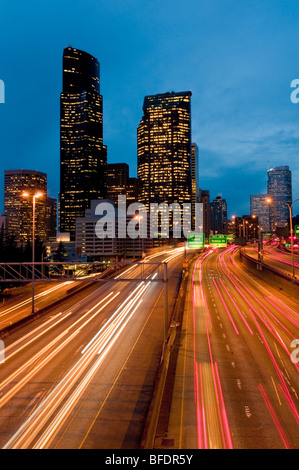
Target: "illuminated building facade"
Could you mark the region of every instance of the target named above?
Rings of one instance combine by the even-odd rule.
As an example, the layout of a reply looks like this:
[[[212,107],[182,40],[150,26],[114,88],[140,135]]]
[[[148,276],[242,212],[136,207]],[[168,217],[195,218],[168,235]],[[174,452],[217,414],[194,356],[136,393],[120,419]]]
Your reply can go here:
[[[138,127],[137,138],[139,199],[148,209],[151,203],[160,203],[164,202],[169,205],[175,202],[179,203],[182,208],[183,203],[191,203],[192,188],[191,183],[191,92],[185,92],[177,93],[171,93],[159,94],[145,97],[143,107],[143,116]]]
[[[203,231],[207,240],[209,239],[209,237],[211,230],[211,214],[210,195],[210,191],[208,190],[204,190],[200,189],[199,192],[199,202],[203,204]]]
[[[57,233],[57,200],[48,196],[47,199],[46,210],[47,232],[47,241],[51,238],[55,238]]]
[[[107,174],[106,178],[107,186],[107,199],[108,199],[114,202],[117,207],[118,201],[118,196],[122,195],[126,195],[126,202],[127,206],[133,203],[138,202],[138,182],[137,178],[129,177],[129,166],[125,163],[117,163],[113,164],[107,164]]]
[[[199,172],[198,163],[198,148],[197,144],[193,143],[192,142],[191,149],[191,179],[192,201],[192,215],[193,227],[196,231],[195,224],[195,204],[199,202],[199,181],[198,170]]]
[[[28,192],[31,196],[37,192],[41,192],[43,196],[36,199],[36,220],[35,229],[36,237],[45,242],[47,238],[47,174],[37,171],[21,169],[19,170],[5,170],[5,194],[4,198],[5,214],[7,217],[7,224],[8,236],[13,236],[16,242],[20,244],[28,241],[32,242],[33,214],[33,210],[32,197],[23,197],[22,195],[24,191]]]
[[[128,183],[129,177],[129,168],[128,164],[124,163],[116,163],[114,164],[107,164],[107,172],[106,176],[107,188],[107,199],[111,200],[117,205],[119,195],[126,195],[126,188]]]
[[[126,193],[126,197],[127,205],[129,205],[138,201],[139,194],[138,187],[138,179],[134,177],[129,177],[127,182]]]
[[[267,171],[268,178],[267,183],[268,196],[271,198],[270,211],[270,229],[273,230],[279,227],[284,227],[288,225],[289,219],[289,210],[287,204],[292,204],[292,191],[291,172],[288,166],[284,165],[283,166],[275,167]]]
[[[61,94],[60,109],[61,116],[60,127],[60,177],[59,228],[61,232],[69,232],[73,241],[75,237],[75,221],[77,217],[82,217],[89,206],[90,200],[105,197],[106,193],[105,175],[107,159],[107,149],[103,142],[103,123],[102,98],[100,94],[99,63],[96,58],[85,52],[69,47],[64,50],[63,57],[63,90]]]
[[[116,207],[113,201],[108,200],[93,200],[90,204],[90,208],[85,211],[84,217],[76,219],[76,251],[78,255],[91,261],[114,260],[125,258],[139,258],[146,252],[152,248],[153,244],[151,239],[142,237],[132,238],[128,235],[127,230],[128,224],[134,219],[134,215],[129,215]],[[104,216],[96,214],[96,208],[100,202],[111,204],[114,208],[114,214],[111,216],[114,224],[114,230],[109,223],[105,229],[106,238],[98,238],[96,228],[98,221]],[[119,234],[125,232],[125,238]]]
[[[259,228],[263,231],[268,232],[270,229],[270,206],[267,200],[270,197],[266,194],[255,194],[250,196],[250,214],[251,216],[255,215],[258,219],[259,223]]]

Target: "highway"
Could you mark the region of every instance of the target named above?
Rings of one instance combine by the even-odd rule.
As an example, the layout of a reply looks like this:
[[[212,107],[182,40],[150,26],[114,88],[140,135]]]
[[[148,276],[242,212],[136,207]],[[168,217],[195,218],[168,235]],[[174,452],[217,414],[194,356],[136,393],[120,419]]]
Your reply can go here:
[[[164,338],[164,291],[162,282],[151,282],[133,279],[154,279],[159,277],[156,264],[142,264],[129,267],[113,281],[103,281],[86,292],[77,294],[50,310],[46,314],[5,337],[5,362],[0,365],[0,444],[2,448],[69,448],[73,449],[86,448],[107,449],[138,448],[151,399]],[[173,306],[182,268],[183,248],[150,256],[145,261],[168,262],[168,287],[169,313]]]
[[[194,449],[299,449],[299,351],[294,349],[299,341],[299,300],[285,295],[267,283],[246,272],[237,255],[238,248],[230,247],[226,249],[208,250],[197,259],[190,277],[179,345],[172,400],[171,400],[169,420],[164,431],[156,435],[155,448]]]
[[[268,265],[283,272],[288,275],[292,275],[292,257],[291,253],[286,252],[279,249],[275,246],[267,245],[263,245],[263,262]],[[255,259],[258,259],[258,249],[256,245],[248,245],[243,248],[244,253]],[[299,279],[299,256],[294,253],[294,274],[297,279]]]

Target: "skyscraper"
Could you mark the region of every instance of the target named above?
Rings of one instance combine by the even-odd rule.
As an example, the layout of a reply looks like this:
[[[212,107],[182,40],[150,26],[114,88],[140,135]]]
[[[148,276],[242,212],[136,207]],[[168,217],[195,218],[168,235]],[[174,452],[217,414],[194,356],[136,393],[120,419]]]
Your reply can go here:
[[[17,170],[5,170],[5,198],[4,202],[5,208],[5,215],[7,216],[8,236],[14,236],[16,243],[24,243],[27,241],[32,241],[32,222],[33,212],[32,199],[29,197],[24,198],[21,194],[25,191],[32,195],[39,191],[44,195],[36,200],[36,220],[35,233],[42,241],[46,241],[47,237],[47,221],[46,217],[47,197],[47,174],[37,171],[21,169]]]
[[[210,191],[208,190],[204,190],[200,189],[199,202],[203,204],[203,231],[207,240],[209,239],[209,237],[211,229],[211,212],[210,195]]]
[[[162,203],[171,204],[175,202],[180,204],[191,203],[192,188],[191,183],[191,92],[187,92],[159,94],[145,97],[143,107],[143,116],[138,127],[137,136],[139,199],[148,209],[151,203]]]
[[[47,234],[47,241],[48,239],[56,237],[57,233],[57,200],[53,198],[49,197],[47,197],[46,204],[46,212]]]
[[[258,217],[259,225],[262,231],[268,232],[270,229],[270,206],[267,200],[269,196],[266,194],[254,194],[250,196],[250,215]]]
[[[291,172],[288,166],[284,165],[282,166],[275,167],[267,171],[268,178],[267,185],[268,194],[271,199],[270,210],[270,229],[273,230],[279,227],[287,226],[289,219],[289,213],[288,204],[292,204],[292,191]]]
[[[198,163],[198,147],[196,143],[192,143],[191,148],[191,179],[192,199],[191,197],[192,205],[192,214],[193,228],[196,229],[195,226],[195,204],[200,202],[199,201],[199,177],[198,170],[199,172]]]
[[[63,90],[61,94],[60,105],[60,183],[59,220],[61,232],[70,232],[71,240],[75,239],[75,218],[84,216],[85,209],[89,208],[90,200],[106,197],[105,174],[107,159],[107,149],[103,142],[103,121],[102,98],[100,94],[99,63],[92,55],[80,50],[67,47],[63,54]]]
[[[112,200],[117,206],[118,200],[118,195],[126,195],[126,188],[128,183],[129,177],[129,168],[128,164],[124,163],[115,163],[113,164],[107,164],[107,171],[106,175],[107,187],[107,199]]]
[[[222,196],[217,196],[213,201],[211,205],[211,226],[212,230],[214,233],[223,234],[227,234],[227,205],[226,200],[221,197]]]

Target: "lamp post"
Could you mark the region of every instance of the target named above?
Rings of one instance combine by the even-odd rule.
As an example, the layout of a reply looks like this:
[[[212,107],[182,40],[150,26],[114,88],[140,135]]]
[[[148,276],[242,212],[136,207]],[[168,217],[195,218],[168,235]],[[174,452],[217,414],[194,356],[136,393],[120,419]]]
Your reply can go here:
[[[34,280],[35,274],[34,276],[35,266],[35,217],[36,199],[43,196],[43,195],[44,194],[39,191],[32,195],[32,209],[33,207],[32,214],[32,313],[34,313]],[[26,191],[25,190],[22,194],[23,197],[30,197],[30,194]]]
[[[143,216],[139,215],[136,215],[135,217],[138,221],[139,222],[138,226],[139,230],[139,254],[140,252],[140,237],[141,239],[140,234],[140,220],[143,219]],[[141,252],[141,256],[142,258],[142,254]]]
[[[292,214],[292,206],[295,205],[293,204],[299,200],[299,199],[296,199],[292,204],[286,203],[289,209],[290,219],[290,225],[291,239],[291,243],[292,269],[292,276],[295,277],[294,264],[294,256],[293,239],[293,231]]]

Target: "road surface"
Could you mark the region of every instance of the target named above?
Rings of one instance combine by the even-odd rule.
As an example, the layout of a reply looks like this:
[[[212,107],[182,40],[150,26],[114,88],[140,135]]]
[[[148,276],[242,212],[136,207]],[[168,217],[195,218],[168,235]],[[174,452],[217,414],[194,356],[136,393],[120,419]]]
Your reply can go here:
[[[299,332],[299,297],[291,298],[245,271],[236,254],[236,248],[231,247],[224,250],[208,251],[198,258],[189,285],[180,340],[170,416],[166,427],[156,435],[155,448],[190,449],[299,449],[299,378],[298,374],[299,360]]]

